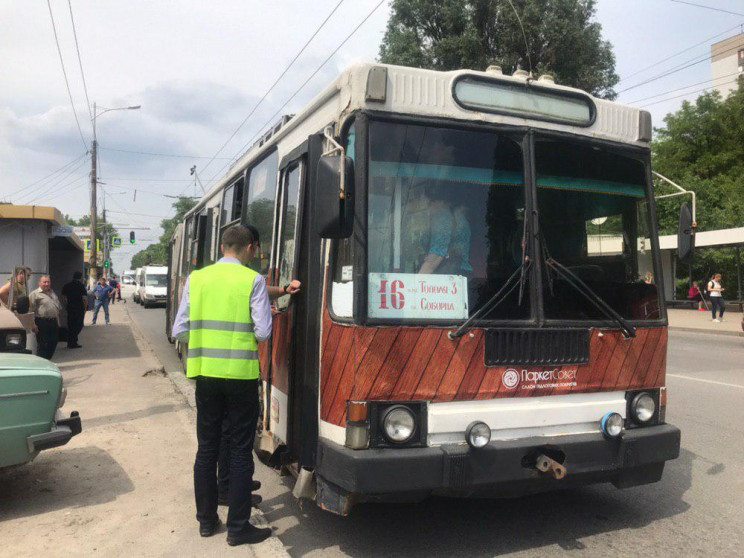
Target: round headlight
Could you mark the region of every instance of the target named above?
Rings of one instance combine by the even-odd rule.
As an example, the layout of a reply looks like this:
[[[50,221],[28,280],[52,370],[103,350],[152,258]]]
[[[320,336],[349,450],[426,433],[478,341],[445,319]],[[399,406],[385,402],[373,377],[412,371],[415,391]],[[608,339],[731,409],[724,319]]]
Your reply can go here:
[[[475,449],[481,448],[485,446],[489,443],[491,436],[491,429],[486,423],[480,422],[474,422],[469,425],[466,434],[466,439],[468,444]]]
[[[646,423],[654,416],[655,410],[655,403],[652,396],[648,393],[644,392],[635,396],[632,402],[631,407],[632,414],[635,421],[641,423]]]
[[[386,437],[390,442],[397,443],[404,443],[412,438],[415,431],[415,418],[411,410],[406,407],[400,406],[390,408],[384,416],[382,423],[382,428]]]
[[[616,438],[622,435],[624,425],[624,421],[621,415],[617,413],[612,412],[605,415],[601,420],[600,424],[602,433],[609,438]]]

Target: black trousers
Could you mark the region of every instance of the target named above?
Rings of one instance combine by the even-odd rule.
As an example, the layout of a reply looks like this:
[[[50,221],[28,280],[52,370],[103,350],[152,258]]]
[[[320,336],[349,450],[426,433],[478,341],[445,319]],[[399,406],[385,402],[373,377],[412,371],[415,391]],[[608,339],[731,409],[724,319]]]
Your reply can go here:
[[[84,321],[84,308],[68,308],[67,311],[68,334],[67,341],[68,346],[78,345],[78,338],[79,334],[82,330]]]
[[[254,472],[253,447],[259,411],[258,398],[258,380],[240,380],[200,377],[196,381],[197,428],[198,448],[194,468],[194,480],[197,520],[204,525],[217,522],[217,465],[219,457],[225,415],[229,416],[229,472],[230,476],[228,496],[229,508],[227,520],[228,533],[238,534],[247,528],[251,512],[251,486]]]
[[[56,318],[40,318],[36,317],[35,322],[38,329],[37,335],[37,356],[51,360],[55,352],[59,334],[58,322]]]
[[[220,498],[227,498],[229,493],[229,482],[230,442],[230,422],[227,412],[223,420],[221,437],[219,450],[217,475],[218,485],[218,494]]]
[[[712,310],[712,315],[713,319],[716,319],[716,313],[718,310],[718,317],[722,319],[725,311],[725,300],[721,297],[717,297],[711,296],[710,299]]]

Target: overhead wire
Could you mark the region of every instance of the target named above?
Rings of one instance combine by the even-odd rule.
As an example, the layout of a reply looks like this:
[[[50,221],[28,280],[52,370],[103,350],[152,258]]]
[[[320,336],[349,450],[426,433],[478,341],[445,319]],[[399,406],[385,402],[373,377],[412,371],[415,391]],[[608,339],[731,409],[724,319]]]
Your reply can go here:
[[[658,80],[711,59],[714,55],[705,55],[700,58],[700,54],[698,57],[690,59],[668,70],[666,70],[662,73],[619,91],[618,93],[622,93]],[[740,49],[740,46],[735,46],[716,53],[716,57],[729,52]]]
[[[719,84],[715,86],[710,86],[693,91],[689,92],[679,95],[663,99],[644,105],[642,106],[647,107],[652,106],[660,103],[672,100],[694,94],[706,91],[715,87],[719,87],[732,84],[737,82],[737,80],[731,80],[731,81]]]
[[[734,15],[744,16],[744,14],[722,9],[700,4],[698,4],[683,0],[672,0],[672,2],[689,5],[692,6],[711,10],[715,11],[729,14]]]
[[[76,171],[80,169],[83,165],[87,163],[87,156],[74,166],[68,169],[53,180],[32,189],[20,196],[19,202],[28,203],[32,199],[38,199],[42,196],[51,192],[56,188],[61,187],[59,184],[66,180]],[[89,175],[86,173],[79,176],[81,177]]]
[[[245,118],[218,150],[202,170],[203,173],[211,164],[214,160],[224,149],[256,111],[258,108],[285,75],[333,15],[345,0],[340,0],[334,7],[294,57],[261,98]]]
[[[40,179],[25,186],[8,195],[8,198],[12,198],[18,195],[23,191],[29,188],[47,180],[84,157],[89,153],[87,151],[85,152],[56,170]]]
[[[723,76],[717,78],[713,78],[707,79],[697,83],[691,84],[657,94],[632,101],[628,102],[628,104],[634,104],[650,99],[666,95],[692,87],[706,83],[723,79],[729,78],[733,76],[740,75],[744,75],[739,71]]]
[[[93,114],[91,108],[91,104],[89,100],[87,86],[85,78],[77,36],[75,23],[71,4],[71,0],[68,0],[68,4],[70,15],[73,33],[77,54],[78,61],[82,79],[83,87],[85,93],[86,103],[91,122],[93,121]]]
[[[59,189],[59,193],[65,193],[64,188],[76,182],[77,181],[87,177],[87,173],[73,177],[73,179],[63,184],[55,184],[51,186],[42,192],[39,192],[34,196],[26,200],[23,204],[26,205],[32,205],[39,200],[44,198],[54,191],[55,188]]]
[[[380,0],[365,17],[346,37],[321,63],[313,72],[294,92],[270,118],[259,128],[257,133],[233,156],[233,160],[238,159],[253,142],[258,138],[265,128],[273,123],[275,119],[284,109],[299,93],[318,73],[352,37],[373,15],[386,0]],[[209,179],[208,184],[213,182],[220,173],[230,166],[226,164]]]
[[[109,151],[119,152],[133,154],[166,157],[179,158],[196,159],[210,159],[213,157],[181,154],[170,154],[130,150],[117,148],[105,147],[98,145],[98,149]],[[231,157],[216,157],[215,159],[231,160]]]
[[[70,86],[63,59],[57,33],[52,10],[50,0],[47,0],[48,7],[54,34],[55,41],[58,52],[66,86],[71,106],[83,146],[87,151],[87,146],[76,110],[71,92]]]
[[[705,44],[707,45],[712,40],[741,27],[741,23],[713,36],[709,37],[704,40],[656,62],[638,70],[621,78],[618,83],[620,83],[651,68],[655,67],[697,47]]]

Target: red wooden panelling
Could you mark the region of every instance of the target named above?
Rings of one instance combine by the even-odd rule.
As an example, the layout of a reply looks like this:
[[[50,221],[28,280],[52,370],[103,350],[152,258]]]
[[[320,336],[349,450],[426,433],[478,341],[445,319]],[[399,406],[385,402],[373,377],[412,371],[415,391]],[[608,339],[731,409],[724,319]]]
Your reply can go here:
[[[473,330],[473,337],[467,336],[456,341],[449,340],[445,329],[413,327],[392,327],[366,328],[336,324],[326,317],[321,371],[321,418],[335,424],[344,425],[347,400],[419,400],[444,401],[541,396],[558,394],[662,387],[665,379],[667,328],[638,329],[636,339],[624,339],[620,332],[593,330],[590,342],[590,363],[585,365],[558,367],[517,367],[518,385],[508,386],[502,381],[509,367],[486,367],[484,363],[484,334],[482,330]],[[529,372],[550,372],[552,378],[569,376],[569,380],[523,381],[522,370]]]

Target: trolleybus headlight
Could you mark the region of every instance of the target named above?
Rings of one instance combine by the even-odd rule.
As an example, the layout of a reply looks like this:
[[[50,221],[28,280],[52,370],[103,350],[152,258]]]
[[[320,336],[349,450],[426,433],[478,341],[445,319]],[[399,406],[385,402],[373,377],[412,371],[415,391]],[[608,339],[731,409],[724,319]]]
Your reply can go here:
[[[622,435],[624,424],[623,418],[619,413],[612,412],[603,416],[600,422],[601,430],[605,437],[610,438],[618,438]]]
[[[485,422],[473,422],[468,427],[466,431],[466,440],[470,447],[477,449],[484,447],[489,443],[491,436],[491,429]]]
[[[633,399],[631,405],[631,412],[634,420],[639,423],[647,423],[654,415],[656,408],[655,402],[652,396],[647,392],[643,392],[636,395]]]
[[[416,424],[414,415],[411,410],[403,406],[394,406],[387,411],[383,416],[381,423],[382,429],[387,439],[391,442],[400,444],[406,442],[411,439],[415,431]]]

